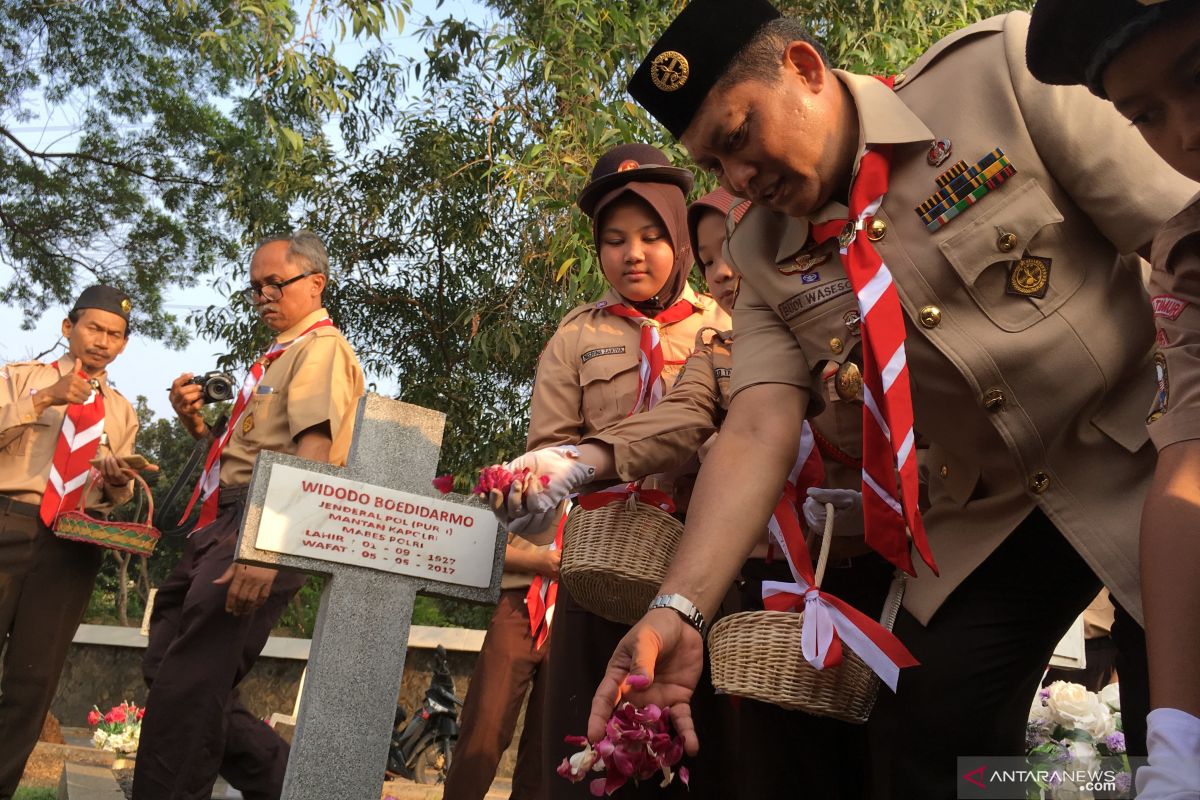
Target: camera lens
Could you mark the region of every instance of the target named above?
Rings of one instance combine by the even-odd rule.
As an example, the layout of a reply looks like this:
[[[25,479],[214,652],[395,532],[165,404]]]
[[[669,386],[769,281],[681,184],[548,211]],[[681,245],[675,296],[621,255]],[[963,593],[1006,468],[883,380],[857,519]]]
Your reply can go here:
[[[219,376],[210,380],[206,388],[208,395],[212,398],[212,402],[223,402],[229,400],[233,395],[233,383],[223,376]]]

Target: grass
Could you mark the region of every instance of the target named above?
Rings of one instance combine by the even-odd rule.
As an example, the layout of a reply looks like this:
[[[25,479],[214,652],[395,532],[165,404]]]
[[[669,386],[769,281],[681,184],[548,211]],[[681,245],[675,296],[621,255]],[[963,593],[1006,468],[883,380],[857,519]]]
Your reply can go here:
[[[39,788],[21,787],[16,790],[13,800],[57,800],[58,794],[57,789],[37,787]]]

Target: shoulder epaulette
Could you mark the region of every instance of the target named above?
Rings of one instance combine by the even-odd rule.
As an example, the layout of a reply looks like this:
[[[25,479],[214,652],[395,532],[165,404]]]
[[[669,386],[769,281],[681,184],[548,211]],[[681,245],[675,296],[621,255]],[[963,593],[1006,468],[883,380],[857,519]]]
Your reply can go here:
[[[894,86],[897,90],[912,83],[925,69],[946,53],[960,46],[965,42],[981,36],[1002,33],[1010,14],[1002,14],[981,21],[958,31],[940,40],[927,50],[911,65],[897,74]]]

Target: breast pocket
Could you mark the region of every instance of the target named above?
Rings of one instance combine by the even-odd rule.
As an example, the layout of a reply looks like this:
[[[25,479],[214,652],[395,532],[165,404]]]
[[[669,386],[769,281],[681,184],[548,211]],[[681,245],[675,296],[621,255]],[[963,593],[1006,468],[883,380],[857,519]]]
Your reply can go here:
[[[639,381],[637,351],[630,353],[626,352],[595,356],[581,364],[580,379],[582,394],[582,407],[585,424],[595,430],[601,430],[629,414],[635,404]]]
[[[277,394],[273,393],[260,394],[256,393],[251,396],[245,409],[239,419],[235,421],[236,429],[235,434],[248,444],[263,444],[269,427],[268,422],[275,411]]]
[[[939,242],[938,246],[965,286],[972,299],[997,326],[1006,331],[1020,331],[1047,317],[1073,295],[1084,279],[1083,270],[1066,259],[1052,257],[1069,252],[1063,245],[1061,227],[1064,217],[1037,182],[1030,180],[1020,185],[1010,185],[991,193],[981,200],[975,209],[964,213],[964,217],[973,216],[969,223],[952,235]],[[1044,296],[1037,297],[1042,269],[1036,264],[1022,268],[1014,278],[1009,268],[1026,253],[1046,263]]]
[[[15,428],[15,435],[10,436],[0,435],[0,455],[15,457],[22,457],[27,454],[34,437],[46,434],[49,426],[41,422]]]
[[[924,456],[928,485],[928,494],[931,508],[946,504],[960,508],[970,500],[979,481],[981,470],[977,464],[949,453],[939,445],[934,444],[929,447]]]

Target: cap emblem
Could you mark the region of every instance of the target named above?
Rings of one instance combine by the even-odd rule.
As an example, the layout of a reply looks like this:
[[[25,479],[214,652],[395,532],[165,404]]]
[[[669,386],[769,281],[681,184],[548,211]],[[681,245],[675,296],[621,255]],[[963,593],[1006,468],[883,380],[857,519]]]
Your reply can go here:
[[[664,92],[673,92],[683,87],[686,83],[690,74],[690,67],[687,58],[677,51],[669,50],[656,55],[651,64],[650,75],[653,83],[658,89]]]
[[[638,161],[631,159],[626,159],[620,163],[616,171],[619,173],[636,169],[641,166]]]
[[[129,314],[131,312],[133,305],[129,298],[125,298],[121,300],[120,306],[122,310],[125,314]]]

